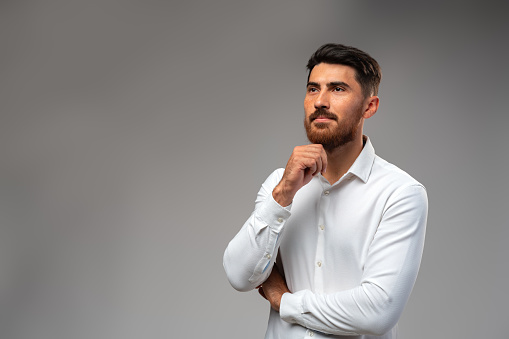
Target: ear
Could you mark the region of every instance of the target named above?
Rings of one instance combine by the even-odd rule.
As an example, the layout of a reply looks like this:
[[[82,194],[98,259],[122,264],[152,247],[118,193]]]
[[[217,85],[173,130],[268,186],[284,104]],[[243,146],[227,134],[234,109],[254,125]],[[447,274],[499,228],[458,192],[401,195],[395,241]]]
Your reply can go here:
[[[372,96],[366,99],[366,108],[363,114],[363,119],[367,119],[373,116],[376,112],[379,106],[379,97],[377,96]]]

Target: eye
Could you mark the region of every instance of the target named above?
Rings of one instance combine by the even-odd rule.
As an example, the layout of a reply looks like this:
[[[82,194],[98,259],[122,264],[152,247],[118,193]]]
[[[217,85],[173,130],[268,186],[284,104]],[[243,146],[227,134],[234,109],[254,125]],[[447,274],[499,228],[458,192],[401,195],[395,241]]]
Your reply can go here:
[[[338,86],[336,87],[334,87],[333,91],[338,92],[344,91],[344,89]]]
[[[317,92],[318,92],[318,89],[313,87],[309,87],[308,90],[308,92],[314,92],[312,93]]]

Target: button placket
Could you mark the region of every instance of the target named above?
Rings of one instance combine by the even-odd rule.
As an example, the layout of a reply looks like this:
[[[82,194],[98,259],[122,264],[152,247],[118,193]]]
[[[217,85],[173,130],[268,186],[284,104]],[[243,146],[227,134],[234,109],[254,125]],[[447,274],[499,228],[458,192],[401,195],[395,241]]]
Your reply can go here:
[[[325,216],[328,209],[330,205],[330,198],[328,197],[330,194],[330,186],[326,185],[322,185],[322,195],[319,201],[318,212],[317,225],[317,239],[315,256],[314,261],[315,268],[314,271],[314,285],[316,293],[323,293],[324,289],[324,277],[323,262],[325,254]]]

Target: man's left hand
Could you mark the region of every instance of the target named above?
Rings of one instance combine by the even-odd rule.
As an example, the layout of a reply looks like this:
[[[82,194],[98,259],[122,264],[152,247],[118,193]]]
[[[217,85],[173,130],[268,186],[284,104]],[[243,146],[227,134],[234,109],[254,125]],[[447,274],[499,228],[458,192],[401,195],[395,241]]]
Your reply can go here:
[[[273,266],[272,272],[264,283],[260,286],[258,290],[261,296],[270,302],[272,308],[279,312],[280,304],[283,293],[291,293],[287,286],[285,281],[279,272],[276,266]]]

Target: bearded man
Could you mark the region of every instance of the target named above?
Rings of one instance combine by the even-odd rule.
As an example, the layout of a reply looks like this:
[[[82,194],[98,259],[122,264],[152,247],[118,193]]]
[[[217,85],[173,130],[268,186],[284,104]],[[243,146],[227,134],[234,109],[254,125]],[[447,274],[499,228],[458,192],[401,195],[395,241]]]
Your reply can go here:
[[[265,338],[385,338],[397,338],[397,322],[409,297],[417,276],[423,249],[427,216],[427,196],[424,186],[400,169],[377,156],[369,138],[363,134],[363,122],[375,114],[379,105],[378,88],[381,78],[381,71],[377,62],[366,53],[356,48],[337,44],[326,44],[318,49],[311,57],[307,65],[309,72],[304,107],[305,114],[304,123],[310,144],[295,147],[285,168],[274,171],[262,185],[257,197],[254,211],[226,249],[223,262],[227,276],[232,286],[239,291],[247,291],[258,288],[260,294],[269,301],[271,308],[268,326]]]

